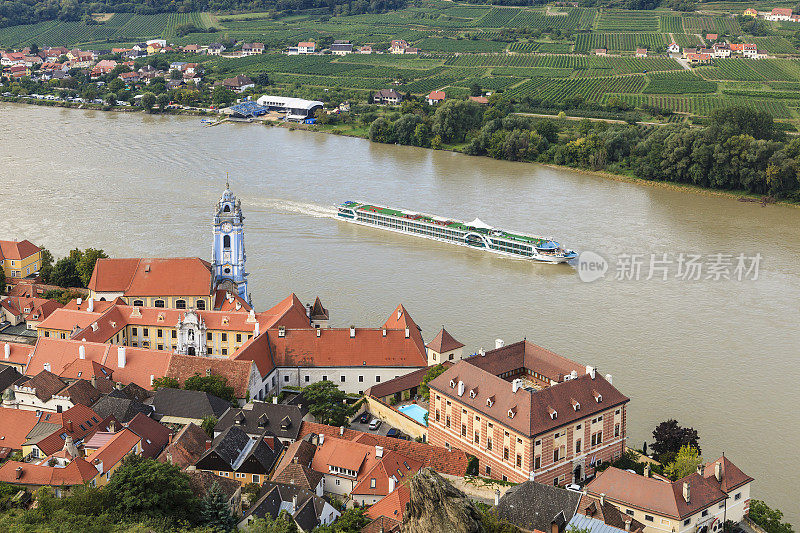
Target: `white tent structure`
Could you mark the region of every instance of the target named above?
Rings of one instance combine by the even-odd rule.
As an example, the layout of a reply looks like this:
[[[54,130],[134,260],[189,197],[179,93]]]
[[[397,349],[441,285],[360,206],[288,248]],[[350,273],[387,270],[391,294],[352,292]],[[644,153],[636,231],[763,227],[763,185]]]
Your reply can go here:
[[[489,230],[493,229],[493,227],[485,223],[478,218],[475,218],[474,220],[466,224],[467,226],[472,227],[479,229],[484,229]]]

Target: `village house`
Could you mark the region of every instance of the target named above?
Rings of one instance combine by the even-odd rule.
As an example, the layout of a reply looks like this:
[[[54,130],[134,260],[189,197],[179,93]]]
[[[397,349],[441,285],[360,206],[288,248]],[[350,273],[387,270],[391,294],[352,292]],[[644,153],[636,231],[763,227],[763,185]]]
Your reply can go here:
[[[242,55],[247,56],[263,54],[265,50],[265,47],[263,43],[244,43],[242,46]]]
[[[637,48],[636,52],[635,53],[636,57],[647,57],[648,51],[646,48]]]
[[[792,12],[792,8],[774,8],[770,13],[764,16],[764,19],[770,21],[787,21],[791,20]]]
[[[199,45],[195,44],[190,44],[190,45],[183,46],[182,51],[186,53],[198,53],[201,51],[201,47]]]
[[[296,441],[288,446],[284,455],[276,467],[270,479],[272,481],[292,484],[322,497],[324,493],[324,474],[315,470],[311,467],[316,449],[315,445],[310,442],[310,436],[304,439]]]
[[[90,438],[96,431],[108,431],[114,422],[113,418],[102,418],[89,407],[82,405],[77,405],[56,416],[55,414],[48,421],[45,416],[41,418],[39,423],[32,429],[23,445],[22,456],[32,459],[46,458],[62,449],[68,436],[76,446],[81,446],[85,439]]]
[[[377,104],[382,105],[397,105],[402,102],[403,98],[396,90],[392,89],[382,89],[372,94],[372,101]]]
[[[756,9],[752,8],[748,8],[744,10],[743,15],[746,16],[750,16],[754,18],[758,17],[758,13]]]
[[[190,423],[180,429],[157,458],[158,462],[166,462],[174,464],[184,471],[188,468],[193,467],[206,451],[206,442],[208,438],[204,430],[194,423]]]
[[[28,439],[28,435],[39,422],[45,417],[44,413],[28,410],[23,410],[4,407],[0,407],[0,459],[7,459],[10,452],[17,451],[21,452],[24,444]],[[57,420],[60,427],[61,415],[47,414],[55,420],[52,421],[55,426]]]
[[[130,455],[142,455],[142,438],[133,431],[127,428],[121,428],[118,432],[112,423],[108,431],[98,431],[85,441],[83,448],[86,455],[85,459],[97,469],[98,474],[91,484],[93,486],[103,486],[107,484],[115,471],[119,468],[124,458]]]
[[[478,457],[480,475],[516,482],[536,479],[545,483],[559,485],[580,481],[594,472],[597,465],[617,459],[625,450],[626,428],[626,406],[629,400],[612,386],[610,374],[604,377],[592,366],[585,367],[527,341],[523,341],[457,362],[430,383],[430,413],[428,421],[428,441],[438,446],[458,448]]]
[[[0,265],[3,269],[6,278],[13,278],[26,277],[37,272],[41,266],[41,249],[27,240],[20,241],[0,241]]]
[[[27,329],[34,330],[38,327],[38,324],[49,316],[55,310],[62,307],[62,304],[54,300],[32,297],[10,296],[0,300],[0,322],[7,321],[13,326],[24,323]]]
[[[9,342],[4,342],[0,341],[0,347],[2,360],[0,360],[0,364],[12,367],[18,372],[23,373],[28,363],[34,347],[28,344]]]
[[[201,500],[207,499],[211,493],[211,489],[214,488],[221,492],[231,514],[237,517],[242,516],[242,488],[241,484],[233,480],[224,478],[208,472],[202,471],[192,470],[187,473],[191,489],[195,496]]]
[[[731,47],[726,43],[715,43],[711,46],[714,53],[714,57],[730,57],[731,53]]]
[[[391,41],[389,52],[395,54],[417,54],[419,50],[416,48],[410,47],[406,41],[402,39],[397,39]]]
[[[426,96],[426,102],[430,105],[435,105],[444,101],[446,97],[445,92],[440,90],[434,90]]]
[[[705,39],[706,41],[711,42],[717,41],[719,37],[719,35],[715,33],[708,33],[707,35],[706,33]]]
[[[39,372],[32,377],[25,377],[19,380],[4,393],[3,406],[18,409],[60,413],[78,405],[90,406],[102,396],[101,392],[86,379],[69,380],[63,379],[45,369]]]
[[[714,462],[698,466],[698,471],[676,481],[650,477],[649,467],[645,469],[645,476],[612,467],[605,470],[586,486],[587,494],[614,505],[627,515],[645,525],[644,533],[660,533],[664,531],[674,531],[678,533],[701,531],[715,533],[722,531],[724,519],[741,522],[749,511],[750,484],[754,481],[723,456]]]
[[[297,46],[297,52],[300,54],[311,54],[315,53],[316,49],[316,43],[312,41],[305,42],[299,42]]]
[[[363,54],[371,54],[373,51],[371,46],[369,45],[365,45],[358,48],[358,53]]]
[[[243,529],[255,519],[262,519],[268,516],[274,519],[282,512],[287,512],[300,532],[309,532],[320,526],[326,526],[332,524],[341,514],[327,501],[311,492],[290,484],[265,481],[258,498],[239,523],[239,528]]]
[[[680,46],[676,43],[673,40],[668,46],[668,52],[673,53],[680,53]]]
[[[220,55],[227,49],[224,45],[220,43],[211,43],[206,49],[206,53],[209,55]]]
[[[160,388],[153,394],[152,398],[148,398],[144,403],[153,407],[153,416],[164,424],[188,425],[190,423],[200,425],[205,417],[221,418],[231,407],[230,403],[207,392],[172,388]]]
[[[195,466],[197,470],[207,471],[239,482],[243,485],[250,483],[260,484],[266,481],[284,450],[284,444],[267,430],[262,431],[258,437],[254,439],[249,436],[238,426],[232,426],[220,435],[198,461]]]
[[[256,401],[246,404],[242,409],[230,409],[220,418],[214,429],[214,437],[217,437],[233,426],[239,427],[252,438],[256,438],[266,430],[275,436],[285,444],[289,445],[297,440],[303,419],[308,411],[301,406],[275,403],[269,403]]]
[[[237,76],[223,80],[222,85],[224,88],[229,89],[237,93],[241,93],[247,90],[255,87],[255,83],[248,77],[243,75],[237,75]]]
[[[686,53],[686,59],[692,64],[710,64],[712,61],[712,55],[707,53]]]
[[[334,55],[345,55],[349,54],[353,52],[353,45],[349,41],[337,40],[332,43],[330,47],[331,53]]]

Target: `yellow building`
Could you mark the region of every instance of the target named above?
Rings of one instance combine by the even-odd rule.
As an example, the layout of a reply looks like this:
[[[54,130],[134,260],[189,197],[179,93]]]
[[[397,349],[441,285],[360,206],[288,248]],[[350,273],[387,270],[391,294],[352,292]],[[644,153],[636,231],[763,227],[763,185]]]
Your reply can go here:
[[[27,240],[21,241],[0,241],[0,263],[7,279],[26,277],[38,271],[41,266],[41,249]]]

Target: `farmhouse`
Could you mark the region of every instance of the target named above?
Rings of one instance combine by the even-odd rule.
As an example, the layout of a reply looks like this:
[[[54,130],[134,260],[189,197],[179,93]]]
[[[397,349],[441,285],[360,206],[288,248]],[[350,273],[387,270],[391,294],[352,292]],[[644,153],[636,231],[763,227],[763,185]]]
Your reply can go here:
[[[792,14],[792,8],[774,8],[770,14],[765,15],[765,20],[774,21],[787,21],[791,20]]]
[[[345,55],[349,54],[353,52],[353,45],[348,41],[336,40],[330,47],[331,53],[335,55]]]
[[[646,48],[637,48],[636,53],[636,57],[647,57],[648,51]]]

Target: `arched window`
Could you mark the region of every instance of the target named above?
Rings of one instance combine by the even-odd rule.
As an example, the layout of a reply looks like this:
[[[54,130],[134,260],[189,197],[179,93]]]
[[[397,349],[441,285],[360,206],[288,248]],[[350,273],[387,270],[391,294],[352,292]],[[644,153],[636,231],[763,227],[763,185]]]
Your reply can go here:
[[[196,309],[199,310],[205,310],[206,308],[206,304],[205,300],[199,299],[196,302]]]
[[[175,305],[176,308],[179,309],[185,309],[186,307],[186,301],[182,299],[178,299],[180,300],[176,300]]]
[[[98,300],[101,301],[106,301],[106,298],[104,297],[102,297]]]
[[[224,273],[226,274],[230,274],[231,270],[229,267],[227,267],[224,269]]]
[[[227,204],[226,204],[223,209],[223,212],[230,212],[230,206]]]
[[[154,301],[154,307],[159,308],[163,308],[165,307],[165,303],[164,300],[159,299]]]
[[[140,307],[144,306],[143,300],[134,300],[133,302],[133,306],[137,306]]]
[[[231,247],[231,240],[230,235],[224,235],[223,240],[223,245],[226,249]]]

